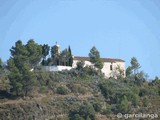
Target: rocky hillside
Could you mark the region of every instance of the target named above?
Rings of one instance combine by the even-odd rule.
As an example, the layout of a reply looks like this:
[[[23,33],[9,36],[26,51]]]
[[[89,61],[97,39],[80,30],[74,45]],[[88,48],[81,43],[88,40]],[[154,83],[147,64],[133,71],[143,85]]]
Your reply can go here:
[[[111,78],[106,80],[102,75],[95,74],[94,71],[86,74],[82,73],[79,70],[76,74],[76,70],[71,71],[66,71],[55,73],[35,72],[38,81],[30,91],[27,96],[20,95],[18,96],[9,91],[1,90],[0,95],[0,119],[3,120],[100,120],[121,119],[116,117],[118,113],[124,114],[136,114],[140,113],[149,114],[155,114],[160,115],[160,104],[159,87],[160,83],[159,80],[151,82],[144,81],[139,85],[134,81],[128,78],[121,78],[115,79]],[[151,119],[151,117],[158,119],[158,117],[154,116],[148,116],[144,119]],[[2,85],[7,86],[8,82],[7,82]],[[129,119],[135,119],[133,116]],[[1,83],[3,78],[1,76]],[[121,118],[124,119],[124,116]]]

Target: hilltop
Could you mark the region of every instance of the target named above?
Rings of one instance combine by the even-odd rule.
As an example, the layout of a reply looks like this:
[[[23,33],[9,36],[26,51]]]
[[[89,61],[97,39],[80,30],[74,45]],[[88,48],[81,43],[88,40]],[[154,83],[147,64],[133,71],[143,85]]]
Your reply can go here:
[[[136,116],[133,114],[149,115],[147,116],[139,116],[138,120],[144,117],[144,119],[159,119],[160,111],[160,79],[157,77],[152,81],[149,82],[145,73],[142,71],[139,72],[140,65],[134,56],[131,60],[131,66],[128,67],[125,72],[126,76],[122,74],[116,74],[116,77],[112,77],[106,78],[101,70],[103,66],[100,56],[98,51],[90,56],[90,60],[94,66],[84,66],[84,61],[77,62],[77,66],[69,70],[55,71],[45,71],[41,69],[44,64],[54,64],[55,55],[51,58],[46,59],[46,55],[48,54],[48,47],[45,45],[39,45],[32,40],[31,40],[24,46],[21,41],[16,41],[16,46],[11,48],[11,56],[6,65],[2,64],[4,62],[0,61],[0,118],[3,120],[13,120],[11,119],[20,120],[42,120],[46,119],[47,120],[103,120],[118,119],[122,117],[122,119],[129,118],[134,120]],[[60,57],[63,58],[70,58],[70,62],[72,62],[71,56],[71,50],[68,50],[64,55],[68,55],[68,57]],[[61,59],[62,61],[67,59]],[[118,116],[123,114],[124,116]]]

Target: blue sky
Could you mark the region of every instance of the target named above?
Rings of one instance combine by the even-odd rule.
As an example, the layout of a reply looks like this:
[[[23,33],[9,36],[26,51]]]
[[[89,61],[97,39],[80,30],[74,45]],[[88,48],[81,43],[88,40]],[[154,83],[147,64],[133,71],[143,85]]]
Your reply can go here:
[[[54,45],[56,41],[60,44],[62,50],[70,45],[72,49],[74,55],[83,56],[87,56],[92,46],[96,46],[100,53],[101,53],[101,57],[118,58],[122,59],[126,61],[126,67],[130,65],[130,61],[131,57],[135,56],[138,60],[141,65],[141,69],[148,74],[150,78],[154,78],[156,76],[160,76],[160,65],[159,61],[160,57],[160,1],[158,0],[0,0],[0,56],[4,62],[9,58],[10,54],[9,49],[14,45],[16,41],[20,39],[25,44],[28,40],[33,38],[37,43],[42,44],[49,44],[50,46]]]

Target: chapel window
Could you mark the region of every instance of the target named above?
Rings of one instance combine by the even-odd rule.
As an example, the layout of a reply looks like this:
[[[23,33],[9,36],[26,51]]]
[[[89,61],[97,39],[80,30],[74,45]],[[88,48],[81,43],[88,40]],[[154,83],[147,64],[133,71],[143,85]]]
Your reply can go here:
[[[111,62],[110,68],[111,72],[113,70],[113,66]]]

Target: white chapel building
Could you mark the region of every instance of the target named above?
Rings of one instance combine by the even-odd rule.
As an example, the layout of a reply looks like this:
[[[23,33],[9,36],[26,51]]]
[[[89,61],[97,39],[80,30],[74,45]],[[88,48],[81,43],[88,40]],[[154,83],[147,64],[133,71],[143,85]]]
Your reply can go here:
[[[105,77],[109,78],[110,77],[116,77],[116,76],[121,74],[124,78],[125,76],[125,61],[120,59],[108,58],[101,58],[101,60],[103,63],[103,68],[101,70],[103,74],[104,72]],[[77,63],[77,62],[82,61],[84,61],[85,65],[83,66],[92,66],[94,65],[90,62],[90,58],[88,57],[84,57],[74,56],[73,61],[73,66],[71,67],[75,68]]]
[[[107,58],[101,58],[101,60],[103,63],[103,68],[101,70],[103,74],[104,72],[104,76],[107,78],[112,77],[116,78],[119,74],[120,75],[124,77],[125,77],[125,61],[121,59]],[[43,66],[43,68],[42,69],[46,71],[55,71],[70,70],[73,68],[76,68],[77,64],[77,62],[84,61],[85,65],[84,63],[84,67],[87,66],[92,66],[94,65],[90,62],[90,58],[88,57],[73,56],[73,62],[72,67],[70,66],[59,65],[53,66]],[[58,54],[60,54],[60,46],[56,44],[54,47],[57,49]]]

